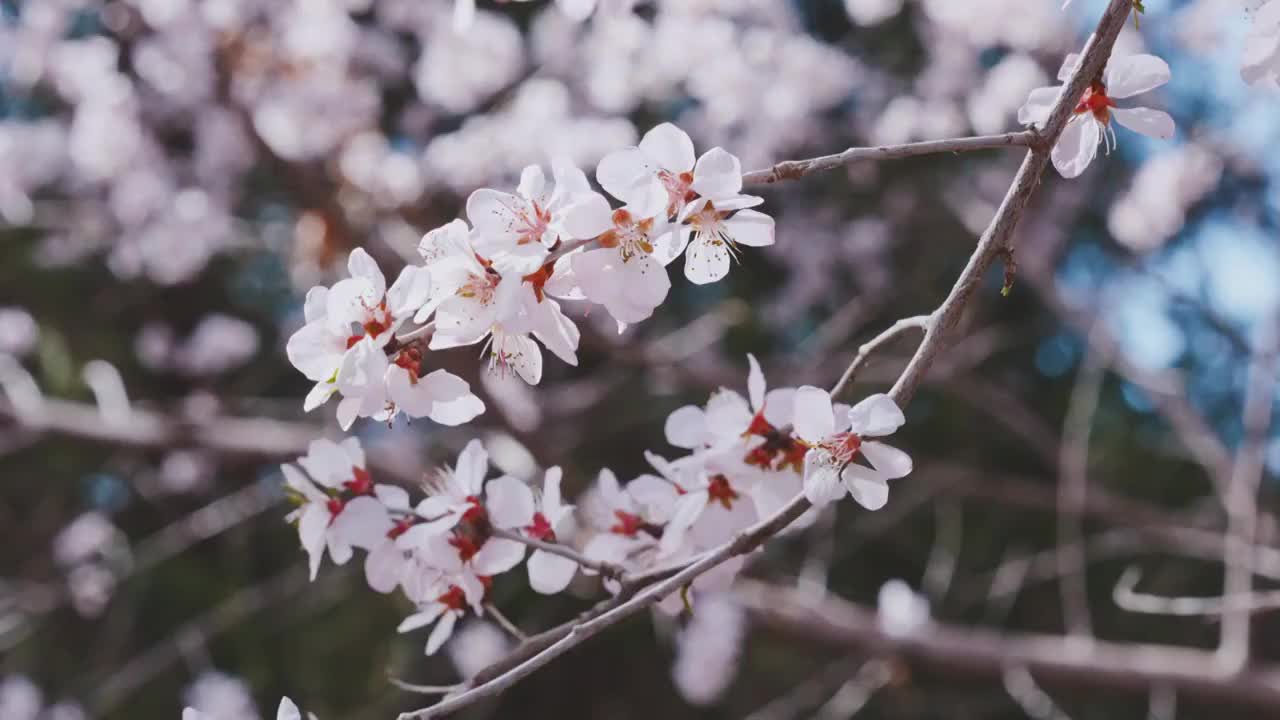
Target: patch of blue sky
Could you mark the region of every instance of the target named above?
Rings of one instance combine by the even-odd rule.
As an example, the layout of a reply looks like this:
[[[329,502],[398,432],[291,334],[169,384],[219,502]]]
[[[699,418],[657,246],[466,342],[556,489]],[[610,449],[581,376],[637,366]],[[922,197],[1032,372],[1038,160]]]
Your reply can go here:
[[[1187,336],[1170,315],[1169,297],[1158,281],[1146,275],[1121,271],[1114,276],[1103,296],[1103,301],[1109,308],[1108,321],[1122,351],[1136,365],[1153,370],[1169,368],[1178,362],[1187,348]]]

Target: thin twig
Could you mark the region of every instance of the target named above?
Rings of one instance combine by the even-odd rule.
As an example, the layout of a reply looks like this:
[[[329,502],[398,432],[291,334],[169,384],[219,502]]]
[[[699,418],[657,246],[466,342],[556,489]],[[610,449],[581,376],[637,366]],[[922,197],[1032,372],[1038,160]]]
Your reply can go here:
[[[1244,437],[1236,457],[1228,483],[1225,507],[1228,517],[1227,533],[1224,539],[1224,596],[1244,597],[1252,593],[1254,583],[1249,553],[1254,544],[1258,521],[1257,493],[1264,472],[1268,437],[1276,388],[1277,358],[1277,315],[1262,323],[1249,371],[1244,400],[1243,423]],[[1251,608],[1228,606],[1222,617],[1218,657],[1227,672],[1239,671],[1248,663],[1250,648]]]
[[[905,158],[933,154],[954,153],[1011,147],[1030,147],[1036,144],[1038,136],[1034,131],[1027,130],[1001,134],[926,141],[885,146],[850,148],[840,153],[801,160],[779,162],[769,168],[745,173],[743,179],[744,185],[772,184],[780,181],[797,179],[810,174],[836,169],[861,161],[873,161]]]
[[[1077,639],[1087,639],[1093,635],[1088,598],[1083,536],[1083,512],[1088,502],[1088,472],[1090,439],[1094,416],[1097,411],[1105,372],[1106,360],[1095,344],[1089,343],[1090,349],[1079,371],[1075,385],[1068,403],[1058,461],[1057,531],[1059,540],[1059,580],[1066,631]]]
[[[920,315],[899,320],[871,340],[859,347],[857,354],[830,393],[833,398],[840,397],[852,382],[858,371],[865,364],[872,354],[878,351],[885,345],[911,329],[920,329],[927,332],[930,321],[930,316]]]
[[[572,560],[584,568],[592,570],[608,578],[621,579],[625,573],[624,569],[614,564],[602,561],[594,560],[583,555],[571,547],[558,543],[547,542],[528,537],[518,532],[497,528],[491,528],[493,536],[522,543],[530,547]]]
[[[483,607],[488,614],[508,633],[518,642],[524,642],[528,640],[528,635],[521,630],[492,603],[485,603]]]
[[[458,685],[438,686],[440,685],[424,685],[409,683],[394,676],[388,675],[387,679],[389,683],[398,688],[407,692],[431,695],[446,695],[461,689],[462,686]]]
[[[1141,577],[1141,571],[1135,566],[1126,570],[1117,581],[1112,596],[1117,606],[1126,611],[1147,614],[1190,617],[1218,616],[1233,613],[1249,614],[1262,610],[1280,608],[1280,590],[1264,591],[1252,591],[1242,594],[1215,596],[1168,596],[1137,592],[1135,589]]]

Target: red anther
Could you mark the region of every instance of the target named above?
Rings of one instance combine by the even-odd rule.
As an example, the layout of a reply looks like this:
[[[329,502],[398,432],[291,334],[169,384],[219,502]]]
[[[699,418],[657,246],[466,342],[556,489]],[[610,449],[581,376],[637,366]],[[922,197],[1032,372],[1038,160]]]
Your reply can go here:
[[[769,437],[777,430],[763,417],[763,409],[754,415],[750,424],[744,434],[749,435],[757,435],[763,437]]]
[[[1115,102],[1107,96],[1104,84],[1099,81],[1094,81],[1086,90],[1074,110],[1074,114],[1092,113],[1099,122],[1105,124],[1109,122],[1110,113],[1109,109],[1116,106]]]
[[[643,527],[644,523],[643,519],[636,515],[620,510],[615,510],[614,514],[618,522],[609,529],[611,533],[632,537]]]
[[[486,519],[486,512],[479,497],[472,495],[465,498],[466,502],[471,505],[463,514],[461,520],[464,522],[480,522]]]
[[[414,525],[416,521],[413,517],[406,517],[396,521],[391,529],[387,533],[387,537],[394,540],[404,534],[410,528]]]
[[[462,589],[456,585],[451,585],[448,590],[437,598],[437,601],[452,610],[462,611],[466,609],[467,605],[466,596]]]
[[[537,512],[533,517],[532,524],[525,527],[525,531],[528,536],[534,539],[550,542],[556,542],[555,532],[553,528],[547,519],[541,512]]]
[[[773,453],[767,445],[760,445],[748,451],[744,459],[747,464],[759,467],[765,469],[771,469],[773,461]]]
[[[739,493],[733,489],[728,480],[724,475],[717,475],[712,477],[708,485],[708,502],[718,502],[726,509],[731,509],[733,504],[739,497]]]
[[[344,487],[356,495],[372,494],[373,488],[371,473],[367,469],[356,467],[352,467],[353,479],[343,483]]]
[[[467,562],[479,552],[480,546],[468,537],[454,533],[449,540],[449,544],[456,549],[462,562]]]
[[[403,368],[408,372],[411,384],[415,384],[421,378],[421,365],[423,358],[421,349],[415,346],[411,346],[400,351],[393,362],[396,365]]]
[[[534,292],[537,302],[541,303],[544,299],[544,288],[546,283],[550,278],[554,269],[553,264],[549,263],[539,268],[538,270],[523,277],[524,281],[530,283]]]
[[[352,334],[354,335],[349,336],[346,342],[346,348],[349,349],[363,339],[364,335],[356,335]]]
[[[326,507],[330,515],[329,523],[331,526],[337,517],[345,508],[345,502],[343,499],[336,497],[330,497],[326,503]]]

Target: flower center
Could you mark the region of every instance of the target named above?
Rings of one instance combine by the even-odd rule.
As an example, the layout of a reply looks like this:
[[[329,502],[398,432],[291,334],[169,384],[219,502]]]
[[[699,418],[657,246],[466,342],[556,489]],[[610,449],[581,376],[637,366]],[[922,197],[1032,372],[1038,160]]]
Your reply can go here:
[[[727,510],[732,509],[733,504],[739,497],[739,493],[733,489],[728,480],[724,475],[716,475],[710,479],[708,486],[708,505],[712,502],[718,502]]]
[[[618,522],[613,525],[610,529],[612,533],[630,537],[634,537],[644,525],[643,519],[636,515],[620,510],[615,510],[614,515]]]
[[[624,262],[628,262],[637,255],[650,255],[654,249],[649,237],[654,225],[653,218],[644,219],[637,222],[626,209],[617,209],[613,214],[614,229],[604,232],[599,239],[601,246],[609,248],[617,248]]]
[[[474,299],[485,305],[492,302],[500,277],[490,266],[486,266],[484,275],[470,274],[464,284],[458,289],[457,294],[462,297]]]
[[[524,276],[523,281],[528,283],[532,286],[537,302],[541,303],[544,299],[544,288],[546,283],[550,278],[554,270],[552,262],[544,265],[534,272]]]
[[[541,207],[538,203],[530,201],[526,207],[515,210],[515,230],[519,236],[516,244],[524,245],[533,242],[540,242],[542,237],[548,228],[552,216],[549,211]]]
[[[658,176],[668,194],[668,199],[667,213],[669,218],[676,215],[682,206],[696,197],[697,193],[692,190],[693,175],[689,172],[675,174],[665,170],[658,171]]]
[[[526,526],[525,531],[528,536],[534,539],[550,542],[555,542],[556,540],[554,529],[542,512],[536,512],[533,517],[532,524]]]
[[[465,498],[466,502],[470,505],[464,512],[461,519],[464,522],[478,523],[487,519],[486,512],[479,497],[472,495]]]
[[[416,384],[421,376],[421,364],[423,360],[423,355],[421,349],[415,346],[411,346],[400,351],[394,360],[394,364],[406,370],[409,376],[411,384]]]
[[[352,467],[353,478],[343,483],[344,487],[356,495],[362,495],[371,493],[373,486],[371,474],[367,469],[356,467]]]
[[[414,517],[406,517],[395,521],[392,528],[387,533],[387,537],[393,540],[401,536],[416,523]]]
[[[1081,115],[1091,113],[1097,121],[1105,125],[1109,122],[1111,108],[1116,106],[1115,102],[1107,96],[1105,86],[1102,82],[1095,80],[1086,90],[1074,110],[1074,114]]]
[[[329,524],[331,526],[338,516],[345,508],[345,501],[337,497],[330,497],[326,503],[326,508],[330,515]]]
[[[457,550],[459,557],[462,562],[466,562],[472,559],[480,550],[480,545],[470,538],[460,534],[454,533],[449,540],[449,544]]]
[[[451,585],[448,590],[437,598],[437,602],[441,603],[451,610],[462,611],[466,610],[466,597],[464,591],[456,585]]]
[[[863,440],[857,434],[849,432],[842,432],[834,435],[822,443],[821,447],[830,453],[840,465],[846,464],[854,459],[858,453]]]

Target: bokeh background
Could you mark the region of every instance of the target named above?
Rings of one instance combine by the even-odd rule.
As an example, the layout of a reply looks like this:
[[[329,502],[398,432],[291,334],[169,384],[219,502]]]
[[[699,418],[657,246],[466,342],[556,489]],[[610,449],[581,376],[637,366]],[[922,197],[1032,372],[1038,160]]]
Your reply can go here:
[[[702,149],[722,144],[749,168],[858,146],[1016,130],[1016,108],[1083,42],[1105,2],[1077,0],[1064,12],[1055,0],[606,0],[583,22],[570,18],[580,2],[482,2],[469,28],[455,30],[453,3],[439,0],[0,0],[0,717],[11,720],[175,718],[190,703],[226,719],[270,717],[283,693],[322,718],[386,718],[426,701],[388,685],[388,675],[420,683],[450,683],[502,652],[501,634],[476,621],[436,658],[422,656],[422,637],[394,634],[407,605],[367,591],[357,562],[308,583],[277,469],[316,436],[339,434],[330,409],[301,412],[308,384],[284,359],[284,341],[300,324],[304,291],[341,275],[348,250],[364,246],[389,272],[411,260],[420,234],[458,216],[469,191],[514,185],[521,167],[566,153],[585,168],[663,120],[679,123]],[[1117,52],[1156,52],[1172,65],[1173,82],[1143,99],[1174,114],[1178,137],[1162,143],[1119,130],[1119,147],[1072,182],[1047,173],[1018,234],[1017,279],[1005,298],[998,267],[910,408],[900,440],[917,466],[874,515],[846,502],[808,531],[775,543],[748,571],[760,583],[830,594],[873,610],[882,584],[899,577],[928,599],[936,622],[1006,634],[1086,632],[1111,642],[1215,647],[1217,619],[1139,614],[1116,607],[1111,588],[1133,566],[1146,593],[1221,595],[1226,515],[1215,491],[1254,448],[1263,460],[1256,573],[1277,579],[1274,473],[1280,469],[1280,444],[1264,427],[1245,432],[1242,400],[1262,393],[1268,417],[1274,382],[1249,382],[1250,361],[1264,369],[1280,291],[1280,94],[1245,86],[1237,69],[1252,7],[1233,0],[1149,0],[1139,28],[1126,28]],[[410,484],[478,433],[503,467],[528,478],[537,466],[562,465],[574,493],[606,465],[625,478],[644,470],[643,449],[672,453],[661,432],[666,413],[721,386],[744,387],[747,351],[759,356],[772,385],[831,385],[860,345],[899,318],[929,311],[943,298],[1011,180],[1022,152],[1011,150],[855,165],[767,190],[766,209],[778,219],[776,246],[747,253],[724,283],[693,287],[673,268],[673,293],[653,318],[618,337],[605,313],[573,309],[584,330],[579,368],[552,361],[534,389],[482,372],[472,350],[441,353],[443,364],[478,386],[490,410],[468,427],[357,425],[379,479]],[[787,717],[1020,718],[1033,711],[999,679],[788,634],[733,604],[707,612],[691,649],[687,618],[638,619],[606,633],[465,717],[672,718]],[[1173,718],[1219,717],[1280,717],[1280,711],[1191,693],[1091,687],[1046,688],[1059,710],[1073,718],[1148,717]],[[588,582],[554,599],[535,596],[517,571],[496,583],[495,602],[529,632],[566,620],[600,595]],[[887,388],[914,347],[898,343],[860,376],[855,395]],[[1253,662],[1280,662],[1280,624],[1264,610],[1253,615]]]

